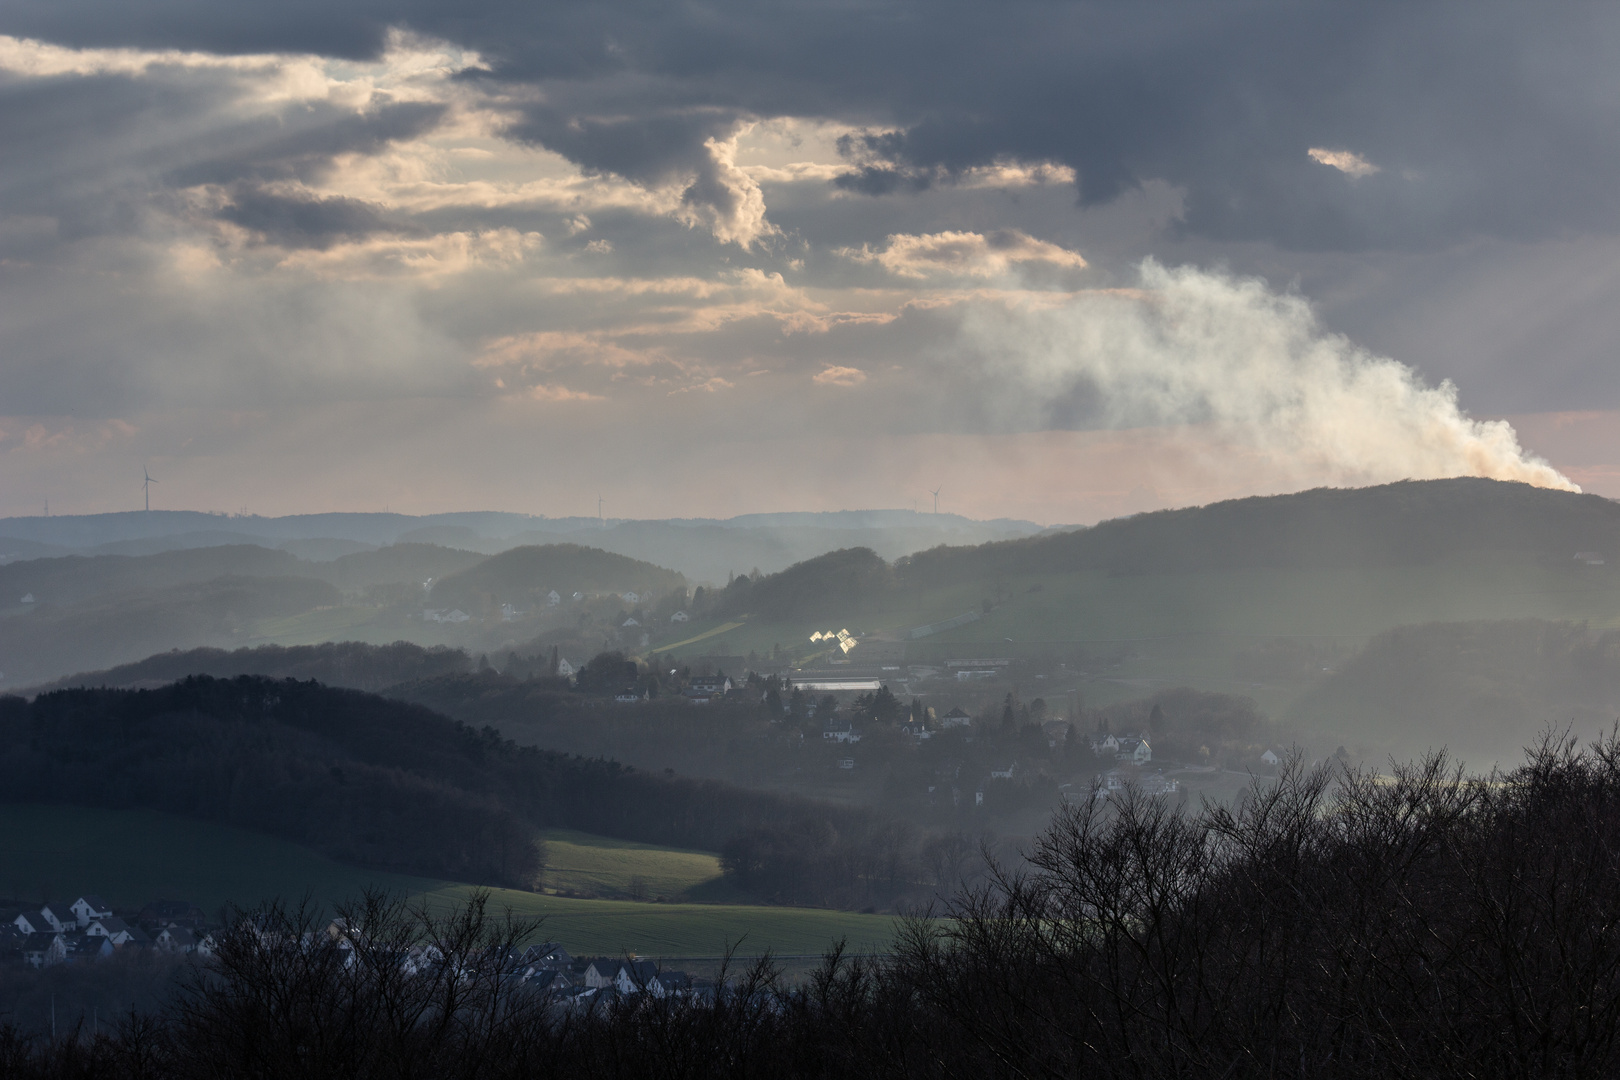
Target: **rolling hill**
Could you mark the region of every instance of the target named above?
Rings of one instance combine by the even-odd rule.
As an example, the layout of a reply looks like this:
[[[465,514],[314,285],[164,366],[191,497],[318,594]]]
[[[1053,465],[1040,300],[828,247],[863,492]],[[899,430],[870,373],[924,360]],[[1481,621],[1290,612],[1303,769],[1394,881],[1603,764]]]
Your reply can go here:
[[[613,553],[574,544],[518,547],[489,557],[432,585],[431,602],[436,606],[477,610],[506,602],[526,609],[545,605],[547,593],[553,590],[566,597],[574,592],[653,593],[661,595],[685,589],[686,581],[679,573]]]

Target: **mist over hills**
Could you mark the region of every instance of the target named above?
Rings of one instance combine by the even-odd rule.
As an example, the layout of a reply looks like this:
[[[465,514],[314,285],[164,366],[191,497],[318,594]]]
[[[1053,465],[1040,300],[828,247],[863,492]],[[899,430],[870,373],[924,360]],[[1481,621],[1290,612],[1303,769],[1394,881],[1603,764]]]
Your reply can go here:
[[[1552,678],[1504,661],[1523,706],[1470,718],[1446,703],[1461,695],[1442,649],[1428,649],[1427,716],[1350,689],[1348,661],[1401,627],[1532,619],[1595,634],[1620,629],[1620,505],[1605,499],[1475,478],[1243,499],[986,542],[940,544],[896,556],[864,543],[822,547],[777,569],[727,571],[727,586],[685,574],[680,562],[702,547],[713,566],[770,546],[785,561],[794,544],[841,540],[866,527],[881,531],[892,552],[925,516],[902,512],[752,516],[727,522],[571,522],[567,542],[516,545],[536,520],[516,515],[334,515],[274,520],[279,528],[415,536],[435,530],[508,530],[497,555],[405,539],[375,548],[354,536],[299,539],[305,550],[236,543],[170,550],[142,556],[80,554],[18,560],[0,567],[0,665],[7,687],[56,684],[71,672],[118,672],[114,684],[139,685],[189,674],[290,674],[370,689],[476,666],[481,655],[526,672],[555,649],[576,666],[601,651],[786,671],[846,663],[933,703],[976,700],[950,673],[953,657],[1014,658],[1026,674],[997,676],[974,694],[1076,695],[1099,706],[1181,686],[1254,698],[1263,711],[1378,755],[1452,742],[1474,754],[1513,754],[1531,728],[1567,707]],[[248,646],[306,647],[329,643],[454,652],[456,660],[377,662],[245,653]],[[851,655],[834,654],[825,631],[849,627],[861,643]],[[1606,691],[1584,698],[1584,718],[1619,705]],[[1541,644],[1497,635],[1504,658]],[[82,539],[94,533],[72,519],[47,519]],[[654,556],[643,559],[604,546],[614,538]],[[210,519],[240,529],[265,519]],[[992,532],[1019,523],[979,523]]]
[[[495,512],[449,513],[417,517],[385,513],[295,515],[283,517],[229,516],[186,511],[139,511],[111,514],[0,519],[0,563],[70,553],[135,555],[245,543],[287,551],[305,560],[326,560],[385,545],[425,544],[493,555],[513,547],[574,542],[670,567],[696,582],[723,582],[735,573],[778,570],[803,559],[840,547],[869,546],[889,559],[942,543],[969,544],[1041,533],[1039,524],[1008,519],[977,521],[950,514],[927,514],[904,509],[756,514],[729,519],[643,520],[545,517]]]
[[[1476,767],[1516,759],[1525,747],[1535,745],[1543,728],[1588,740],[1607,734],[1620,716],[1620,630],[1597,630],[1583,623],[1521,619],[1403,626],[1376,636],[1362,651],[1333,670],[1291,707],[1289,719],[1319,732],[1330,732],[1349,746],[1389,747],[1413,755],[1442,747]]]

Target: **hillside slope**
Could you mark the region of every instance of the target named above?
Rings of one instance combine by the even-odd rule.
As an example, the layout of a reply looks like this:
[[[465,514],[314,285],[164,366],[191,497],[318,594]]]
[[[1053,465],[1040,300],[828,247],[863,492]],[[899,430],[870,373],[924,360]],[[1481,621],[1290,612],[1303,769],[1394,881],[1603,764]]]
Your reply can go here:
[[[509,603],[526,609],[546,603],[547,592],[554,590],[566,597],[573,593],[626,592],[667,594],[685,588],[685,579],[675,571],[613,553],[574,544],[517,547],[487,558],[465,570],[447,576],[431,586],[431,599],[434,606],[479,609],[494,604]]]
[[[76,687],[151,688],[197,674],[226,679],[248,674],[277,679],[314,680],[325,685],[373,692],[401,683],[472,670],[472,660],[465,651],[439,646],[428,648],[402,641],[383,646],[350,641],[296,646],[265,645],[234,649],[204,648],[160,653],[139,661],[97,671],[79,673],[23,690],[28,696]]]
[[[1307,729],[1330,733],[1358,753],[1406,757],[1444,746],[1480,769],[1495,761],[1515,762],[1544,728],[1568,729],[1586,739],[1608,730],[1620,713],[1620,631],[1595,631],[1580,623],[1520,620],[1412,625],[1385,632],[1300,699],[1289,718]]]
[[[1431,563],[1466,552],[1507,552],[1567,563],[1579,551],[1599,552],[1612,561],[1620,557],[1620,504],[1604,498],[1477,478],[1402,482],[1359,489],[1318,489],[1289,495],[1244,498],[1194,508],[1160,511],[1104,522],[1088,529],[966,548],[938,548],[913,556],[904,567],[903,580],[910,585],[1015,572],[1097,569],[1128,573],[1247,568],[1314,568]]]
[[[713,851],[742,830],[815,818],[852,837],[870,826],[867,814],[708,781],[652,776],[603,760],[588,760],[516,745],[489,727],[477,730],[419,706],[317,684],[244,677],[229,680],[195,677],[155,690],[62,690],[33,699],[0,698],[0,801],[36,801],[157,810],[263,831],[358,865],[465,881],[528,886],[543,858],[532,843],[541,828],[561,827],[648,843]]]

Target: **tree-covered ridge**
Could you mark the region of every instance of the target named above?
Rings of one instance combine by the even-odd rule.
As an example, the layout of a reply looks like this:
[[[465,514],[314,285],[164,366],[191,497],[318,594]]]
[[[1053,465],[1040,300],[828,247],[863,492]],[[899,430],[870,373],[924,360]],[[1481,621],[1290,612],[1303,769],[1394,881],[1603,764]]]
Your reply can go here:
[[[141,684],[168,683],[195,674],[227,679],[247,674],[280,679],[314,680],[325,685],[372,691],[407,682],[472,670],[473,661],[465,651],[444,646],[424,647],[404,640],[385,645],[346,641],[294,646],[264,645],[228,650],[208,647],[159,653],[139,661],[99,671],[79,673],[30,690],[35,694],[76,687],[136,687]]]
[[[477,729],[416,705],[320,684],[244,676],[226,680],[197,676],[154,690],[71,689],[42,694],[33,701],[0,697],[0,799],[148,808],[264,831],[352,863],[471,882],[533,887],[543,871],[537,831],[556,826],[649,843],[715,851],[740,832],[816,820],[848,839],[871,828],[870,814],[802,799],[633,770],[606,759],[587,759],[515,745],[490,726]]]
[[[624,556],[575,544],[514,547],[436,582],[431,588],[431,602],[438,607],[459,607],[468,610],[490,604],[507,603],[522,607],[545,604],[550,590],[566,596],[572,593],[625,592],[664,594],[685,590],[686,582],[680,573]]]
[[[1594,552],[1612,561],[1620,558],[1620,504],[1603,498],[1480,478],[1399,482],[1361,489],[1317,489],[1290,495],[1249,497],[1200,507],[1152,512],[1103,522],[1091,527],[972,546],[940,546],[886,563],[868,548],[850,548],[806,560],[775,574],[741,577],[695,601],[711,612],[786,618],[877,609],[901,594],[918,595],[965,581],[990,581],[1011,575],[1091,570],[1122,574],[1266,568],[1270,569],[1421,565],[1489,553],[1567,566],[1577,552]]]
[[[0,607],[11,607],[25,595],[32,595],[36,604],[62,605],[138,591],[149,591],[226,576],[311,576],[308,566],[287,552],[246,544],[171,551],[148,555],[71,555],[26,560],[0,566]]]
[[[1401,482],[1356,489],[1321,488],[1289,495],[1249,497],[1192,508],[1160,511],[1107,521],[1086,529],[964,548],[941,547],[914,555],[903,565],[903,580],[914,586],[957,576],[1086,569],[1132,572],[1262,567],[1309,567],[1425,564],[1471,552],[1502,552],[1568,562],[1577,551],[1606,552],[1611,559],[1620,556],[1620,504],[1605,498],[1478,478]]]

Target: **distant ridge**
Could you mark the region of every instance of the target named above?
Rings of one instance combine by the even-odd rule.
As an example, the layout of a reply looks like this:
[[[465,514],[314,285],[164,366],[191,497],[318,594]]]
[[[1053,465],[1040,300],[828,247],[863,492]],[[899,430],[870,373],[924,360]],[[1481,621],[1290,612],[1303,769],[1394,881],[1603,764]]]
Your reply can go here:
[[[1510,552],[1565,564],[1579,551],[1602,553],[1611,561],[1620,560],[1620,503],[1601,497],[1478,478],[1400,482],[1358,489],[1321,488],[1289,495],[1251,497],[1184,509],[1159,511],[1103,522],[1085,529],[969,547],[946,547],[918,553],[907,561],[905,577],[913,584],[951,576],[1051,570],[1102,569],[1120,573],[1263,567],[1310,567],[1427,564],[1466,552]]]
[[[1427,565],[1466,554],[1498,552],[1567,566],[1580,551],[1620,564],[1620,503],[1600,497],[1475,478],[1401,482],[1358,489],[1315,489],[1294,494],[1252,497],[1110,520],[1091,527],[968,546],[936,546],[885,565],[869,547],[853,547],[808,559],[754,581],[739,580],[724,592],[723,611],[771,612],[774,616],[879,607],[897,590],[912,592],[1017,574],[1094,570],[1125,574],[1256,568],[1325,568],[1382,565]]]
[[[192,537],[188,547],[230,542],[279,541],[295,539],[336,539],[371,544],[390,544],[423,529],[466,530],[468,535],[490,539],[516,537],[529,532],[571,533],[589,530],[602,531],[621,525],[665,525],[690,527],[871,529],[904,527],[956,529],[989,527],[1026,533],[1040,532],[1042,525],[1013,519],[982,521],[951,514],[931,514],[908,510],[860,510],[750,514],[727,519],[694,518],[636,519],[581,517],[551,517],[491,511],[472,511],[415,516],[391,513],[330,513],[271,517],[223,515],[192,511],[134,511],[113,513],[0,518],[0,538],[73,549],[162,537]]]
[[[383,547],[425,543],[490,556],[517,547],[573,543],[676,569],[694,582],[722,583],[735,574],[775,571],[830,550],[866,546],[888,559],[942,544],[968,545],[1039,534],[1040,525],[1008,519],[981,522],[950,514],[930,514],[907,510],[856,510],[750,515],[730,519],[608,520],[589,518],[550,518],[494,512],[470,512],[413,517],[399,514],[317,514],[275,518],[237,517],[182,511],[0,519],[0,565],[54,555],[149,555],[164,551],[247,544],[286,551],[309,561],[329,561]]]

